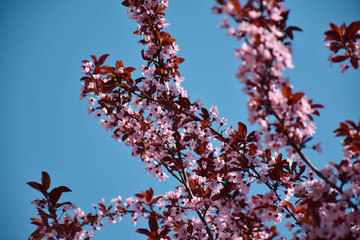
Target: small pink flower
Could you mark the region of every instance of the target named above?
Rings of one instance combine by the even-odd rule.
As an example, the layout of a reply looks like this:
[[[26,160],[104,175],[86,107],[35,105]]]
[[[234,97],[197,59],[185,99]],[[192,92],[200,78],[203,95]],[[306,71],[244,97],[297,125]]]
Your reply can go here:
[[[109,216],[108,219],[108,223],[111,224],[115,224],[116,223],[116,219],[115,216]]]
[[[223,118],[220,120],[220,125],[223,126],[227,124],[227,119]]]
[[[100,74],[95,74],[94,73],[93,78],[97,80],[101,79],[102,75]]]
[[[118,67],[120,68],[116,69],[116,72],[119,73],[124,73],[124,71],[123,67]]]
[[[237,33],[235,29],[231,27],[229,27],[228,30],[227,35],[230,36],[236,36],[236,32]]]
[[[165,202],[161,200],[159,200],[156,205],[160,208],[158,209],[162,209],[162,208],[165,204]]]
[[[84,70],[80,73],[86,74],[90,73],[90,68],[84,68]]]
[[[83,65],[87,68],[91,68],[93,65],[94,64],[90,61],[87,62]]]
[[[345,64],[341,64],[340,66],[342,74],[343,73],[344,73],[349,69],[349,65]]]
[[[95,98],[91,97],[89,97],[88,100],[88,104],[92,106],[95,106],[93,105],[97,102]]]
[[[95,88],[95,84],[92,82],[91,81],[88,85],[89,90],[90,89],[94,89]]]
[[[323,152],[322,151],[322,149],[320,145],[321,143],[320,142],[318,143],[312,147],[313,149],[319,153]]]
[[[111,202],[117,205],[122,203],[122,199],[121,196],[118,196],[118,197],[111,200]]]
[[[260,17],[261,16],[261,12],[260,12],[253,10],[251,11],[249,11],[248,14],[251,19],[255,19]]]
[[[107,115],[108,113],[108,112],[106,108],[102,108],[101,114],[102,112],[103,115]]]
[[[226,16],[220,24],[219,27],[222,28],[228,28],[229,26],[229,21],[227,17]]]
[[[210,109],[210,113],[216,117],[218,116],[219,112],[218,113],[218,108],[215,106],[211,106]]]
[[[294,228],[294,224],[292,224],[288,219],[287,222],[285,225],[288,229],[289,227],[289,231],[291,234],[292,230],[293,226]]]
[[[73,219],[72,215],[71,215],[67,213],[66,213],[64,217],[63,216],[63,221],[66,222],[71,222]]]
[[[41,207],[42,205],[41,203],[40,205],[40,200],[38,199],[35,200],[31,203],[37,208]]]
[[[84,70],[82,72],[83,74],[87,74],[91,72],[90,71],[93,65],[92,62],[88,61],[90,62],[86,62],[83,66]]]
[[[94,109],[90,107],[88,107],[88,114],[91,115],[94,111]]]
[[[179,87],[181,83],[184,79],[184,77],[175,76],[174,81],[177,87]]]
[[[81,218],[85,217],[85,215],[84,211],[83,211],[79,208],[78,208],[73,212],[75,212],[75,216],[79,218]]]
[[[327,165],[323,167],[321,171],[322,175],[327,178],[330,178],[333,173],[333,170]]]
[[[50,233],[46,234],[48,238],[52,238],[57,236],[57,231],[53,229]]]
[[[161,173],[157,175],[159,179],[159,181],[165,181],[168,177],[166,174],[161,172]]]

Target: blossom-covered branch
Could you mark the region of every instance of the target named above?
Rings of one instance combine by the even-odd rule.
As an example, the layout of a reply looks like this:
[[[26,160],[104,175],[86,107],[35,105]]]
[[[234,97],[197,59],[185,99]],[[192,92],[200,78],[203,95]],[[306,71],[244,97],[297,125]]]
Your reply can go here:
[[[343,239],[355,239],[360,237],[360,225],[358,205],[359,191],[359,162],[353,159],[359,157],[356,139],[359,134],[359,127],[350,121],[336,132],[342,136],[346,135],[345,156],[340,164],[330,163],[334,168],[326,166],[320,171],[315,168],[303,152],[315,131],[313,115],[320,115],[316,109],[323,106],[314,103],[301,92],[293,93],[289,80],[283,76],[283,70],[292,67],[290,39],[294,38],[292,32],[301,28],[285,25],[289,12],[280,1],[273,0],[259,1],[249,1],[243,5],[237,0],[219,0],[213,12],[229,14],[231,20],[225,18],[221,26],[228,29],[228,34],[237,38],[242,45],[234,54],[243,61],[236,75],[245,86],[243,91],[251,97],[248,103],[249,122],[261,124],[260,131],[249,132],[244,122],[228,128],[226,119],[220,117],[217,107],[206,108],[200,100],[192,101],[180,83],[184,80],[178,69],[184,59],[177,56],[179,48],[174,37],[164,30],[168,24],[164,18],[168,0],[127,0],[122,3],[128,8],[127,14],[139,25],[134,33],[142,37],[140,42],[144,47],[140,54],[145,63],[140,68],[142,76],[134,77],[136,68],[126,65],[120,60],[113,66],[104,65],[109,54],[83,61],[83,71],[81,99],[87,98],[89,105],[88,112],[100,118],[100,124],[107,131],[111,130],[113,138],[132,148],[132,156],[139,156],[149,174],[163,182],[170,176],[178,181],[179,186],[163,195],[156,196],[151,188],[123,201],[121,197],[113,198],[111,206],[106,206],[104,199],[94,206],[97,213],[85,215],[81,209],[73,207],[72,203],[57,204],[47,192],[50,182],[48,174],[43,172],[43,183],[29,184],[44,195],[43,199],[35,202],[41,219],[32,220],[39,228],[31,235],[35,239],[80,239],[93,237],[93,233],[101,228],[105,218],[111,223],[119,222],[125,214],[130,214],[134,225],[139,218],[146,218],[150,227],[137,229],[138,233],[146,235],[150,239],[273,239],[281,235],[275,225],[288,218],[286,225],[295,238],[314,239],[322,238]],[[253,194],[255,182],[265,186],[262,193]],[[64,215],[60,218],[56,213],[63,205],[69,206],[62,210]],[[320,151],[319,143],[311,148]],[[74,216],[66,213],[75,209]],[[284,158],[283,148],[289,154]]]

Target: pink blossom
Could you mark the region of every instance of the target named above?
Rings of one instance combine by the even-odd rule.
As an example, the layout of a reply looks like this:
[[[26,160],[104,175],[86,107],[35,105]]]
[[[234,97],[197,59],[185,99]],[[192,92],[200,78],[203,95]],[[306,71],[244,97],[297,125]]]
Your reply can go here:
[[[165,181],[168,177],[166,173],[160,172],[162,173],[160,173],[156,175],[159,179],[159,181]]]
[[[92,62],[89,61],[85,63],[83,67],[84,70],[81,72],[84,74],[89,74],[91,69],[93,65]]]
[[[89,90],[90,89],[94,89],[95,88],[95,84],[92,82],[91,81],[88,85]]]
[[[124,71],[123,67],[118,67],[120,68],[116,69],[116,72],[119,73],[124,73]]]
[[[327,165],[323,167],[321,171],[321,173],[322,173],[324,177],[329,178],[332,176],[333,172],[333,170]]]
[[[71,222],[73,220],[73,216],[67,213],[65,213],[64,217],[61,219],[65,222]]]
[[[226,16],[220,24],[219,27],[222,28],[227,28],[231,25],[229,25],[229,20]]]
[[[216,117],[218,116],[219,112],[218,113],[218,108],[215,106],[211,106],[210,109],[210,113]]]
[[[314,150],[320,153],[322,152],[322,149],[320,145],[322,144],[320,142],[318,143],[312,147]]]
[[[342,74],[343,73],[344,73],[349,69],[349,65],[345,64],[341,64],[340,66]]]
[[[102,108],[101,110],[101,114],[106,115],[108,114],[108,112],[106,108]]]
[[[263,13],[253,10],[248,12],[250,18],[254,19],[259,18],[262,14]]]
[[[43,207],[39,199],[35,199],[37,200],[32,201],[32,204],[37,208],[42,208]]]
[[[80,218],[84,218],[85,216],[84,210],[83,212],[80,208],[77,208],[74,212],[76,217]]]
[[[46,234],[46,235],[48,238],[52,238],[57,236],[57,231],[53,229],[52,228],[51,232]]]
[[[111,200],[111,202],[117,205],[121,204],[122,203],[122,199],[121,196],[118,196],[118,197]]]
[[[94,74],[93,77],[94,79],[99,80],[101,79],[102,75],[100,74]]]

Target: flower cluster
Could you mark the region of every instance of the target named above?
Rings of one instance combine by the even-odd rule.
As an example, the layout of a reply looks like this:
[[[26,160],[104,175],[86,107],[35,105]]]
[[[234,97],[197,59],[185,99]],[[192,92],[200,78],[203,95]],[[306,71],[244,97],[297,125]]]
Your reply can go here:
[[[235,26],[231,25],[229,20],[226,16],[220,26],[229,30],[227,35],[234,36],[238,40],[243,40],[240,48],[235,50],[236,57],[241,60],[242,64],[237,71],[236,76],[245,86],[243,90],[247,94],[251,96],[247,104],[250,124],[257,123],[261,126],[261,132],[265,133],[264,142],[271,151],[278,152],[285,146],[292,146],[288,150],[290,158],[293,154],[298,156],[292,145],[300,149],[304,148],[306,143],[315,132],[316,128],[311,115],[320,115],[315,109],[323,106],[312,103],[303,92],[293,93],[288,78],[283,77],[283,71],[287,68],[293,68],[291,53],[291,44],[288,40],[293,38],[293,31],[302,29],[292,26],[286,27],[286,22],[289,12],[277,1],[250,1],[243,6],[237,1],[220,1],[220,4],[214,7],[214,12],[227,14],[234,20]]]
[[[36,218],[31,218],[33,224],[37,226],[37,229],[33,232],[29,238],[29,240],[44,239],[42,238],[51,239],[84,239],[88,240],[93,237],[92,233],[96,228],[94,223],[98,217],[88,214],[86,217],[82,211],[70,202],[58,202],[62,194],[63,193],[72,191],[70,189],[64,186],[57,187],[49,191],[51,180],[49,174],[45,172],[42,172],[42,176],[41,183],[35,182],[27,182],[31,187],[42,193],[43,197],[42,199],[38,199],[32,202],[38,212],[40,219]],[[94,227],[93,231],[87,231],[82,228],[82,226],[91,224]],[[73,214],[69,214],[69,211],[73,211]]]
[[[332,41],[324,45],[329,48],[336,55],[340,50],[345,50],[344,55],[330,56],[331,63],[343,62],[349,58],[351,64],[354,69],[358,68],[360,61],[360,42],[357,40],[360,39],[360,21],[355,21],[348,26],[344,23],[339,27],[331,22],[330,25],[331,30],[325,32],[326,37],[324,41]],[[341,71],[343,73],[349,69],[349,65],[345,64],[341,64]]]

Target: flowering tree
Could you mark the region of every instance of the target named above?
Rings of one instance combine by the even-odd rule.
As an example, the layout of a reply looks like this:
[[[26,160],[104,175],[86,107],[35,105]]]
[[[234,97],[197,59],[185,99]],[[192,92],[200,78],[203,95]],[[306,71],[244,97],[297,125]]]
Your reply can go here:
[[[302,92],[293,92],[288,78],[283,77],[284,70],[292,68],[291,43],[294,31],[302,31],[296,26],[287,26],[288,12],[280,0],[250,0],[243,4],[236,0],[217,0],[213,13],[226,15],[220,26],[226,29],[228,35],[237,39],[241,45],[234,52],[242,62],[235,75],[244,86],[243,92],[250,96],[248,102],[249,124],[257,123],[260,127],[259,131],[248,132],[245,124],[240,122],[235,126],[227,126],[227,120],[220,117],[217,107],[205,108],[200,100],[191,101],[181,84],[183,80],[178,68],[184,59],[177,56],[178,47],[174,38],[164,30],[167,25],[164,11],[168,5],[168,0],[124,0],[123,5],[128,8],[127,14],[139,24],[134,33],[142,37],[140,43],[144,45],[141,55],[144,63],[141,67],[142,77],[136,78],[131,75],[136,69],[119,60],[112,66],[104,65],[108,54],[83,61],[83,71],[81,99],[87,97],[89,104],[88,112],[100,118],[100,123],[105,130],[113,133],[112,137],[131,147],[133,156],[139,156],[148,172],[161,181],[171,177],[178,181],[179,186],[164,195],[155,195],[152,187],[123,201],[121,197],[114,198],[109,206],[103,200],[94,205],[95,213],[86,214],[70,202],[59,202],[62,193],[71,191],[68,187],[62,186],[50,190],[50,176],[43,171],[41,182],[28,182],[30,186],[42,193],[43,198],[33,201],[40,217],[31,219],[37,227],[29,239],[91,239],[95,231],[100,230],[105,219],[111,223],[119,222],[124,215],[130,215],[134,224],[140,218],[146,219],[148,227],[135,230],[149,239],[270,239],[282,237],[275,224],[284,221],[294,239],[360,239],[360,216],[359,207],[360,185],[360,122],[344,121],[334,133],[345,138],[342,142],[345,156],[337,163],[332,162],[318,170],[303,152],[307,146],[321,152],[320,143],[310,143],[315,130],[314,117],[323,106],[315,103]],[[336,55],[330,58],[333,63],[349,61],[354,70],[358,68],[360,52],[360,20],[347,26],[330,24],[330,30],[325,33],[328,48]],[[260,183],[267,189],[261,194],[252,194],[253,183]],[[341,70],[345,71],[351,66],[343,64]]]

